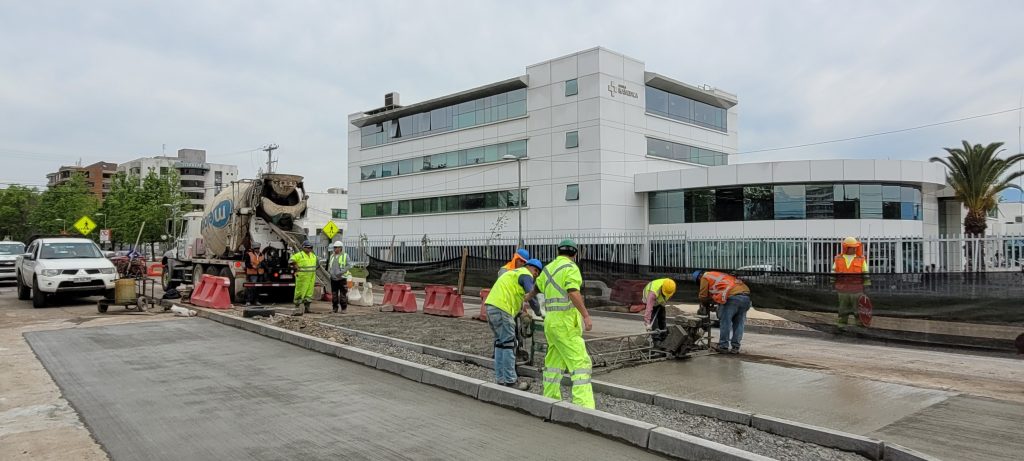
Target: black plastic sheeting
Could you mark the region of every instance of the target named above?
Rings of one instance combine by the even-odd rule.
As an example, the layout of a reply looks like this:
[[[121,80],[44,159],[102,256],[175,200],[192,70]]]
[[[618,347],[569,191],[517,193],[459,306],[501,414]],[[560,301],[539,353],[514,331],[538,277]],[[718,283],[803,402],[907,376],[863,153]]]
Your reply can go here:
[[[881,328],[852,328],[843,332],[856,335],[915,342],[929,342],[1013,350],[1014,336],[975,333],[970,327],[958,328],[957,323],[1019,327],[1019,333],[1024,333],[1024,272],[952,273],[930,273],[871,274],[865,292],[873,304],[872,317],[891,319]],[[737,276],[748,284],[755,307],[821,331],[836,332],[834,324],[838,310],[838,296],[834,288],[835,276],[831,274],[745,272],[725,271]],[[612,288],[626,285],[641,286],[652,279],[668,277],[677,281],[677,291],[672,302],[697,304],[697,284],[689,278],[694,269],[648,266],[581,259],[579,265],[585,281],[584,294],[589,306],[640,303],[640,299],[626,303],[613,295]],[[371,257],[368,268],[371,280],[380,280],[387,271],[401,270],[407,283],[457,285],[462,258],[429,263],[393,263]],[[508,261],[473,257],[467,257],[465,287],[489,288],[497,278],[498,269]],[[946,327],[938,328],[927,321],[943,322]],[[893,322],[893,318],[912,322]]]

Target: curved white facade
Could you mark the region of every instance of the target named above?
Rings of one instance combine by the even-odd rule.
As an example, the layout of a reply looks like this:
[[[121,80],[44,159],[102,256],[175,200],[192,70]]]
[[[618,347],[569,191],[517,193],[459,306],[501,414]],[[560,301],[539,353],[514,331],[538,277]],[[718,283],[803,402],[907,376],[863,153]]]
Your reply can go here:
[[[662,224],[648,222],[648,231],[682,233],[695,237],[819,237],[832,238],[845,235],[855,235],[861,237],[911,237],[934,236],[939,234],[939,208],[937,192],[945,187],[945,170],[941,165],[922,161],[853,159],[768,162],[685,169],[637,174],[634,179],[635,192],[651,194],[664,191],[701,190],[747,186],[816,185],[843,184],[902,185],[920,189],[920,219],[826,219],[804,218],[781,220],[740,220],[720,222],[690,222]]]

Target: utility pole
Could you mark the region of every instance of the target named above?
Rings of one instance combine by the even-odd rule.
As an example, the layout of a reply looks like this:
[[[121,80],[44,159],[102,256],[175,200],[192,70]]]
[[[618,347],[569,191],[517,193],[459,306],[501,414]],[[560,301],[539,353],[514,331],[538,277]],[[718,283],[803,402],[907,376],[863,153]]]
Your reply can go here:
[[[272,152],[280,147],[275,144],[269,144],[260,149],[261,150],[267,152],[268,156],[267,163],[267,174],[272,173],[273,164],[277,162],[272,159]]]

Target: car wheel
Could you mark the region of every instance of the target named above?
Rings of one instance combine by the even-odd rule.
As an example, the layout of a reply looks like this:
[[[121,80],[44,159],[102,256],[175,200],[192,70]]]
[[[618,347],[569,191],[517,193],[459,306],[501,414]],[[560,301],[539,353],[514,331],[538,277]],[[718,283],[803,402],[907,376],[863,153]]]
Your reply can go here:
[[[39,289],[38,282],[35,278],[32,291],[32,303],[34,308],[38,308],[45,307],[47,303],[47,297],[46,293]]]
[[[101,301],[97,305],[98,314],[99,313],[106,313],[108,309],[108,304],[105,303]]]
[[[17,292],[17,296],[19,300],[29,300],[31,296],[31,292],[30,288],[23,283],[22,278],[20,272],[16,277]]]

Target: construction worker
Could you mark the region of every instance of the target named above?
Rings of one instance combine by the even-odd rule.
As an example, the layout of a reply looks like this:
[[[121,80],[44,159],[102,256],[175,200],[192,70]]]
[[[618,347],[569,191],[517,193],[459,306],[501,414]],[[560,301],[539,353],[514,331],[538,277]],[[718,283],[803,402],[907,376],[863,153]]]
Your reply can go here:
[[[544,265],[537,259],[527,260],[526,266],[508,271],[501,275],[492,287],[485,301],[488,322],[494,335],[494,354],[496,383],[505,386],[521,390],[528,390],[530,386],[528,382],[519,382],[515,367],[516,363],[515,350],[517,346],[516,327],[516,317],[521,314],[528,319],[529,315],[526,311],[520,312],[524,297],[534,289],[534,280]],[[532,307],[538,302],[532,297],[529,301]]]
[[[751,307],[750,290],[744,282],[733,276],[722,272],[710,271],[704,272],[696,270],[693,274],[693,280],[699,283],[698,300],[703,305],[707,305],[713,302],[719,306],[717,311],[720,324],[719,342],[716,347],[711,347],[719,352],[739,354],[747,313]]]
[[[835,287],[838,297],[838,308],[837,327],[841,329],[847,326],[849,316],[855,313],[860,299],[864,294],[864,287],[870,285],[870,281],[867,276],[869,272],[868,262],[864,255],[863,245],[853,236],[843,239],[841,253],[834,257],[832,271],[836,274]],[[858,317],[857,318],[858,326],[864,326]]]
[[[511,260],[499,269],[498,273],[499,277],[505,273],[505,272],[520,268],[524,266],[530,258],[529,252],[525,248],[521,248],[516,251]]]
[[[251,247],[247,250],[245,258],[245,265],[246,281],[250,283],[262,282],[265,271],[263,254],[261,252],[261,244],[258,242],[252,242]],[[255,304],[259,304],[255,287],[246,287],[246,307]]]
[[[654,280],[647,284],[643,291],[643,299],[645,303],[645,307],[643,319],[644,325],[647,331],[656,330],[660,332],[655,338],[662,341],[667,333],[666,314],[665,304],[674,294],[676,290],[676,286],[675,281],[669,278],[663,278]]]
[[[568,373],[572,382],[572,402],[582,407],[594,409],[595,404],[591,382],[592,362],[587,352],[582,332],[592,330],[592,322],[581,292],[583,282],[581,273],[574,261],[578,251],[575,242],[566,238],[558,246],[558,257],[548,264],[537,277],[534,290],[527,296],[527,301],[539,293],[544,295],[546,315],[544,321],[544,329],[548,347],[543,375],[543,396],[561,400],[561,381],[564,373]]]
[[[317,257],[312,251],[313,246],[311,242],[307,241],[302,244],[302,251],[294,253],[290,259],[290,265],[295,273],[295,280],[294,303],[297,310],[302,303],[304,306],[304,313],[311,313],[310,307],[313,297],[315,281],[315,274],[317,263]]]
[[[328,259],[327,266],[327,270],[330,275],[330,279],[332,298],[332,312],[337,313],[339,310],[339,305],[342,313],[347,312],[348,292],[348,280],[351,275],[350,271],[351,267],[348,262],[347,254],[344,250],[344,244],[339,241],[332,244],[333,252]]]

